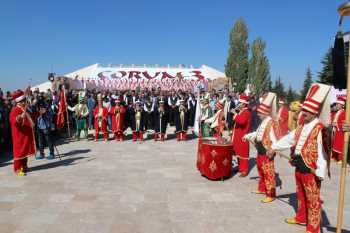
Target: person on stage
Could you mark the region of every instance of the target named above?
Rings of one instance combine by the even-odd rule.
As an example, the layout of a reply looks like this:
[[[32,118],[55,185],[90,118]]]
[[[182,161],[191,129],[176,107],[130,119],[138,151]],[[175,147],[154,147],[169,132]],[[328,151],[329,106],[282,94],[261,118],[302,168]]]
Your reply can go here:
[[[131,121],[132,137],[133,141],[137,141],[138,140],[142,141],[144,140],[143,137],[145,121],[144,113],[142,107],[142,102],[138,101],[136,101],[135,104],[135,108],[132,109],[131,117]]]
[[[184,99],[180,99],[178,102],[178,107],[174,108],[176,109],[175,114],[176,135],[177,141],[185,141],[187,140],[188,120],[188,110],[186,105],[185,107],[185,103]]]
[[[150,97],[146,97],[148,98],[145,98],[145,101],[143,105],[143,110],[145,125],[145,129],[146,131],[152,129],[153,129],[153,114],[155,106],[154,102],[153,101]]]
[[[18,90],[12,93],[12,98],[16,105],[12,109],[10,113],[10,122],[12,134],[13,146],[13,151],[14,163],[13,161],[14,168],[14,172],[19,176],[24,176],[28,171],[28,157],[32,156],[36,154],[36,146],[34,134],[34,130],[35,124],[31,117],[27,111],[27,107],[26,98],[24,92],[20,90]]]
[[[112,106],[109,112],[110,116],[111,114],[112,126],[112,130],[115,136],[115,140],[118,141],[123,141],[124,139],[124,134],[125,124],[124,126],[126,109],[125,107],[121,105],[121,101],[118,97],[115,101],[115,106]]]
[[[255,145],[257,152],[257,156],[256,160],[257,168],[259,176],[259,180],[258,189],[252,193],[259,194],[264,194],[267,196],[261,200],[262,203],[269,203],[275,200],[276,194],[276,186],[274,162],[274,158],[267,157],[266,152],[271,149],[272,143],[275,143],[278,137],[279,127],[279,122],[275,120],[277,115],[276,110],[277,106],[276,101],[276,94],[271,92],[270,91],[267,95],[259,105],[257,109],[258,116],[261,120],[260,124],[256,131],[245,135],[243,140],[247,140]]]
[[[284,99],[280,98],[278,102],[279,107],[278,112],[278,120],[281,136],[283,136],[287,134],[289,129],[288,128],[288,124],[289,112],[288,108]]]
[[[80,140],[81,131],[85,132],[84,133],[84,138],[87,138],[88,136],[88,131],[87,122],[89,114],[89,109],[86,103],[85,94],[85,92],[79,92],[78,99],[79,103],[77,104],[73,107],[68,106],[68,108],[69,110],[74,112],[74,117],[76,121],[76,134],[75,136],[77,140]]]
[[[327,172],[327,152],[329,152],[325,141],[326,135],[325,125],[329,119],[330,109],[329,98],[330,86],[317,83],[312,85],[302,106],[302,113],[304,117],[304,123],[278,141],[272,144],[271,149],[267,152],[268,156],[273,157],[277,152],[294,147],[290,160],[291,165],[295,167],[296,191],[297,189],[298,209],[296,214],[293,218],[288,218],[284,221],[289,224],[293,224],[306,225],[306,232],[311,233],[319,233],[321,220],[321,204],[320,195],[321,181],[323,181]]]
[[[213,115],[213,113],[211,108],[209,105],[209,99],[205,98],[203,98],[202,101],[201,118],[201,136],[204,137],[211,137],[212,135],[211,129],[210,127],[210,123],[207,123],[206,120],[211,118]]]
[[[232,138],[231,138],[233,149],[234,155],[237,156],[238,162],[238,172],[240,173],[240,177],[245,177],[248,175],[249,167],[249,142],[242,139],[245,135],[250,132],[251,128],[251,112],[248,107],[249,101],[249,97],[245,95],[240,95],[239,99],[239,103],[237,107],[231,111],[233,115],[234,126],[232,132]]]
[[[336,161],[338,164],[342,164],[343,157],[342,154],[343,147],[344,141],[344,133],[342,129],[342,125],[345,120],[345,107],[346,97],[340,95],[337,99],[336,104],[337,112],[336,112],[332,121],[333,132],[332,153],[332,160]]]
[[[175,123],[176,114],[176,105],[178,101],[178,98],[175,91],[173,89],[170,96],[168,96],[168,100],[169,114],[169,123],[172,127]]]
[[[108,140],[107,121],[108,116],[108,112],[107,108],[103,106],[103,102],[102,95],[100,94],[98,94],[97,99],[98,105],[95,107],[94,112],[94,116],[95,122],[94,120],[95,134],[95,141],[98,141],[98,139],[100,131],[102,131],[104,140],[106,143]]]
[[[155,129],[154,138],[155,141],[164,141],[165,139],[166,130],[168,122],[168,115],[165,108],[165,104],[163,100],[159,101],[159,106],[154,112],[154,124]]]

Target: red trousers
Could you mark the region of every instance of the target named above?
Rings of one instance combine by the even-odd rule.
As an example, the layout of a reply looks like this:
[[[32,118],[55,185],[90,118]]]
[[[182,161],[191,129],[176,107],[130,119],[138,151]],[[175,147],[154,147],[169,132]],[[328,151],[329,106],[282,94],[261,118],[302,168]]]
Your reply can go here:
[[[237,156],[238,164],[238,169],[239,173],[244,174],[248,174],[249,168],[249,159],[248,155],[245,159],[245,157]]]
[[[123,141],[124,139],[124,135],[122,131],[119,131],[114,133],[115,135],[115,140],[118,141]]]
[[[265,192],[267,197],[275,198],[276,194],[276,182],[275,177],[274,160],[271,160],[265,155],[258,154],[256,160],[258,173],[259,175],[259,179],[258,190],[262,192]]]
[[[14,172],[17,173],[18,173],[22,168],[24,172],[27,172],[28,168],[27,163],[28,159],[26,158],[28,157],[22,159],[18,159],[14,160],[13,164],[14,166]]]
[[[297,192],[298,206],[298,210],[295,218],[298,222],[302,223],[306,223],[306,231],[312,233],[320,233],[321,212],[321,208],[320,193],[321,182],[317,179],[315,175],[311,173],[305,174],[296,171],[295,173]]]
[[[176,135],[177,141],[186,141],[187,139],[187,133],[183,131],[181,132],[177,132]]]
[[[338,161],[342,161],[343,157],[342,153],[336,152],[337,151],[332,151],[332,158]]]
[[[140,141],[144,141],[143,136],[143,132],[141,131],[135,131],[132,133],[132,137],[133,141],[137,141],[138,138]]]
[[[102,131],[104,140],[107,140],[108,138],[108,134],[107,130],[101,130],[98,126],[95,130],[95,139],[97,140],[99,136],[100,131]]]

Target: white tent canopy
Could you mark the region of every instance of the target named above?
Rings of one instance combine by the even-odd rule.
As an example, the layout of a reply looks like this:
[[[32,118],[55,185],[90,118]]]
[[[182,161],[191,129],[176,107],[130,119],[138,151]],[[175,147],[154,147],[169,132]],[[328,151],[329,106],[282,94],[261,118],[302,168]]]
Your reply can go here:
[[[220,78],[226,78],[225,74],[211,67],[204,65],[198,68],[188,67],[181,65],[175,67],[168,66],[137,66],[133,65],[129,66],[118,65],[110,66],[102,66],[98,64],[94,64],[70,73],[63,76],[70,78],[71,88],[78,89],[91,89],[95,88],[100,89],[117,89],[121,90],[141,88],[148,88],[159,87],[163,90],[177,89],[188,90],[192,90],[198,87],[207,88],[210,81]],[[36,86],[41,90],[43,84]]]

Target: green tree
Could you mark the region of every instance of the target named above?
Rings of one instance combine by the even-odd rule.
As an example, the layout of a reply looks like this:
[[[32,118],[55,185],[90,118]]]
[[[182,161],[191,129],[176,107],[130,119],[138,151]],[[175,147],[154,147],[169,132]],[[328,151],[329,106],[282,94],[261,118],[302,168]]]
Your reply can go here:
[[[229,49],[227,61],[225,67],[225,75],[231,79],[231,85],[236,84],[236,90],[240,92],[244,91],[246,87],[248,76],[248,53],[249,45],[247,41],[248,39],[248,29],[245,22],[243,18],[240,18],[235,24],[230,33],[229,44]]]
[[[276,93],[277,96],[280,97],[285,97],[285,93],[284,86],[281,80],[281,79],[280,75],[275,81],[274,85],[272,89],[273,92]]]
[[[306,74],[305,79],[303,84],[303,88],[301,92],[300,99],[302,101],[304,100],[307,94],[307,93],[313,82],[312,74],[311,69],[309,66],[306,71]]]
[[[288,104],[289,104],[294,101],[298,99],[299,97],[296,91],[294,90],[293,89],[291,85],[289,85],[286,95],[286,100]]]
[[[258,95],[259,95],[264,92],[269,90],[270,74],[270,68],[268,59],[265,53],[266,43],[260,38],[256,38],[252,44],[251,49],[251,57],[249,61],[248,77],[249,83],[251,83],[253,87],[253,92]]]
[[[319,72],[318,73],[319,82],[325,84],[331,85],[334,83],[333,68],[332,53],[332,49],[329,49],[323,58],[321,62],[322,66],[322,70]]]

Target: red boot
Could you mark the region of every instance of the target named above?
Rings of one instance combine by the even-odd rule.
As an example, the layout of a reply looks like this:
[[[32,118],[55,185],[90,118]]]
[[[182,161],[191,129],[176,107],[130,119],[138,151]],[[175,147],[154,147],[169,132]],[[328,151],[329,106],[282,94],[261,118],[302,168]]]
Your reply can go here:
[[[134,132],[132,134],[132,140],[135,141],[137,140],[137,134],[138,133]]]
[[[165,136],[162,132],[161,135],[161,139],[159,140],[164,141],[165,141]]]
[[[143,141],[143,132],[140,131],[139,134],[139,140],[142,141]]]
[[[181,133],[176,133],[177,142],[178,141],[180,141],[180,137]]]
[[[182,134],[182,140],[185,141],[187,140],[187,133],[186,132],[182,132],[183,136]]]
[[[158,141],[159,135],[160,134],[156,133],[154,135],[154,140],[157,141]]]

